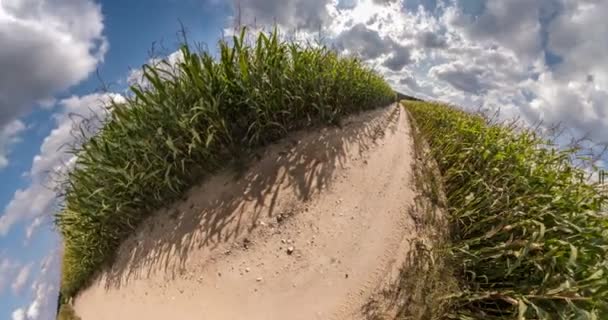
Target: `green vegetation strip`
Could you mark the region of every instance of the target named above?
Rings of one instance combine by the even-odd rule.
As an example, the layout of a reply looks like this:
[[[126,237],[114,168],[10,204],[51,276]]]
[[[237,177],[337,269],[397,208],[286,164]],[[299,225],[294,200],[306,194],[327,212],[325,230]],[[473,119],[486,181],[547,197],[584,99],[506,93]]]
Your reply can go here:
[[[451,256],[447,257],[455,271],[461,290],[451,297],[452,310],[447,318],[460,319],[608,319],[608,219],[602,208],[608,198],[599,186],[580,179],[587,173],[571,164],[573,150],[561,151],[532,131],[507,125],[495,124],[480,116],[469,114],[444,105],[420,102],[406,102],[406,106],[429,145],[443,178],[451,226]]]
[[[182,46],[183,61],[173,68],[167,63],[143,66],[144,77],[149,86],[131,87],[132,95],[125,104],[111,105],[111,114],[101,131],[76,150],[77,162],[66,183],[64,208],[56,216],[56,223],[65,241],[62,278],[62,296],[71,297],[87,283],[104,262],[108,262],[122,241],[151,213],[183,195],[186,189],[205,175],[222,168],[227,161],[238,158],[252,149],[284,137],[290,131],[325,123],[336,123],[342,116],[391,103],[397,98],[384,79],[355,59],[341,57],[326,48],[282,42],[276,32],[261,35],[251,41],[244,31],[229,42],[219,42],[219,59],[206,52],[193,53],[188,46]]]
[[[56,320],[81,320],[81,318],[77,316],[71,305],[67,304],[64,304],[60,305]]]

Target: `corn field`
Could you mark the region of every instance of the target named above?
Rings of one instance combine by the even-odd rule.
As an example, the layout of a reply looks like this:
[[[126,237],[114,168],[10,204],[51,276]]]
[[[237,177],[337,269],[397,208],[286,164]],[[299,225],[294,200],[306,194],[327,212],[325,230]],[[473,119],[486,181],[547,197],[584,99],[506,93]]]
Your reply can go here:
[[[142,70],[146,85],[133,85],[127,103],[110,105],[110,114],[100,132],[73,151],[77,156],[76,166],[68,173],[64,195],[64,207],[56,214],[55,222],[64,239],[64,252],[62,276],[62,293],[66,298],[75,295],[104,263],[109,261],[120,244],[149,214],[183,195],[186,189],[206,175],[222,168],[224,164],[250,150],[277,140],[294,130],[321,124],[333,124],[345,115],[395,102],[395,94],[383,78],[354,58],[342,57],[327,48],[282,41],[276,31],[253,38],[244,30],[231,41],[220,41],[218,59],[206,52],[193,52],[187,44],[181,47],[182,60],[174,67],[165,61],[157,65],[145,65]]]
[[[585,172],[571,163],[575,150],[561,150],[551,147],[552,143],[541,138],[533,131],[507,125],[495,124],[483,117],[466,113],[444,105],[419,102],[407,102],[406,106],[430,146],[432,154],[437,161],[444,183],[452,229],[449,261],[453,264],[461,290],[450,297],[452,310],[446,318],[457,319],[608,319],[608,217],[600,211],[608,198],[599,185],[579,179]]]

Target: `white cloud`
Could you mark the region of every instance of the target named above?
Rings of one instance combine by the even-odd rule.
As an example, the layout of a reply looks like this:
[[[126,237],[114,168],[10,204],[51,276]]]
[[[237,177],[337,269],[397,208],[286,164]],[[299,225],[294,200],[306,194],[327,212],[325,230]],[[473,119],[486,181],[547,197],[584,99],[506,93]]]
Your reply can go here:
[[[541,19],[551,15],[558,9],[557,0],[512,0],[508,1],[498,0],[483,1],[485,9],[479,16],[473,16],[465,13],[455,7],[449,7],[446,16],[449,24],[464,37],[471,42],[502,46],[517,53],[523,59],[533,59],[542,51],[542,28]]]
[[[29,242],[34,234],[41,225],[47,220],[45,216],[40,216],[33,219],[33,220],[28,226],[26,230],[26,235],[25,244],[29,243]]]
[[[7,285],[11,282],[20,266],[18,263],[8,258],[0,256],[0,295]]]
[[[456,89],[472,94],[481,94],[486,92],[491,88],[492,83],[488,81],[489,73],[481,67],[474,65],[465,64],[459,61],[452,61],[452,62],[432,67],[430,70],[430,75],[434,77],[435,79],[446,82]]]
[[[29,111],[36,101],[46,101],[54,94],[80,82],[88,76],[102,59],[109,46],[103,34],[103,18],[100,6],[91,0],[74,1],[68,0],[8,0],[0,2],[0,57],[0,65],[2,69],[0,76],[0,131],[18,117]]]
[[[12,320],[27,320],[25,310],[21,308],[20,308],[13,311],[11,316]]]
[[[34,157],[33,164],[29,174],[31,181],[30,187],[17,190],[0,217],[0,235],[6,235],[12,226],[18,222],[50,215],[52,208],[56,201],[56,197],[54,189],[56,186],[55,175],[66,169],[73,160],[71,154],[65,153],[71,145],[79,143],[76,139],[73,130],[80,125],[86,125],[92,132],[98,127],[102,120],[106,116],[105,107],[111,100],[118,102],[125,101],[120,94],[107,93],[109,94],[92,94],[80,97],[75,96],[59,101],[62,111],[55,115],[56,126],[44,140],[40,148],[39,154]]]
[[[55,198],[54,192],[47,186],[43,186],[44,181],[36,181],[29,187],[25,189],[20,189],[16,191],[12,199],[7,206],[2,216],[0,216],[0,235],[6,235],[12,226],[14,224],[20,221],[34,218],[47,212],[51,207]]]
[[[39,297],[37,296],[35,300],[32,302],[28,308],[26,313],[28,320],[34,320],[39,319],[40,313],[40,305],[41,303]]]
[[[183,55],[181,49],[172,53],[165,57],[161,58],[153,58],[148,60],[146,64],[150,66],[154,66],[159,69],[167,72],[172,75],[176,75],[177,71],[176,67],[179,63],[183,62]],[[142,68],[137,68],[130,71],[127,77],[127,84],[132,85],[138,85],[143,87],[147,87],[151,84],[145,79]],[[160,76],[164,79],[169,76],[164,73],[161,73]]]
[[[416,35],[417,44],[425,48],[433,48],[440,49],[445,48],[448,46],[447,42],[447,38],[443,35],[439,34],[438,32],[428,31],[423,31]]]
[[[565,127],[574,129],[581,135],[589,135],[595,142],[608,143],[608,90],[591,81],[562,81],[549,71],[540,75],[538,81],[532,83],[532,88],[536,96],[526,108],[539,119],[543,119],[550,123],[560,123]]]
[[[562,81],[572,81],[585,82],[589,77],[595,84],[604,89],[608,88],[608,39],[606,35],[607,26],[606,17],[608,13],[608,1],[582,0],[580,1],[566,1],[563,13],[556,17],[548,28],[548,46],[550,50],[562,57],[563,62],[556,67],[555,77]]]
[[[485,11],[475,17],[466,14],[458,7],[449,7],[440,19],[450,37],[449,48],[440,53],[443,62],[456,67],[448,71],[467,75],[456,80],[448,78],[439,79],[451,84],[453,90],[468,91],[469,100],[478,100],[479,104],[491,108],[501,107],[510,109],[510,115],[521,115],[531,122],[541,120],[548,124],[561,123],[575,132],[588,133],[599,142],[606,142],[608,124],[606,118],[608,106],[605,98],[608,92],[608,57],[608,41],[599,25],[604,25],[603,20],[608,11],[608,3],[596,1],[543,0],[535,1],[491,1],[485,1]],[[546,58],[552,55],[560,58]],[[457,80],[462,80],[459,86]]]
[[[378,31],[369,28],[362,23],[358,23],[349,29],[343,31],[336,37],[335,42],[338,47],[348,53],[356,54],[362,58],[367,60],[376,59],[382,55],[392,51],[393,47],[397,45],[390,37],[382,37]]]
[[[384,66],[394,71],[401,71],[404,67],[412,62],[410,48],[403,46],[396,46],[390,56],[384,61],[383,66]]]
[[[26,312],[29,320],[54,319],[56,308],[57,298],[59,287],[60,265],[60,250],[55,250],[51,252],[42,260],[40,272],[37,278],[32,285],[33,294],[33,298]]]
[[[14,120],[9,123],[3,128],[0,127],[0,170],[6,167],[9,163],[8,154],[11,146],[20,141],[19,134],[21,134],[26,128],[25,124],[19,120]]]
[[[243,1],[235,1],[235,10],[234,23],[240,23],[246,25],[253,25],[258,24],[267,25],[278,24],[289,29],[299,28],[297,29],[317,30],[328,22],[330,16],[327,8],[332,0],[245,0]]]
[[[12,314],[12,319],[34,320],[51,319],[55,319],[56,306],[59,287],[60,265],[60,253],[58,249],[51,252],[43,258],[40,264],[40,271],[34,276],[34,280],[31,286],[31,300],[25,306],[15,310]]]
[[[16,294],[20,293],[22,288],[24,287],[27,282],[29,278],[31,269],[32,269],[33,263],[30,263],[20,269],[11,286],[12,290]]]

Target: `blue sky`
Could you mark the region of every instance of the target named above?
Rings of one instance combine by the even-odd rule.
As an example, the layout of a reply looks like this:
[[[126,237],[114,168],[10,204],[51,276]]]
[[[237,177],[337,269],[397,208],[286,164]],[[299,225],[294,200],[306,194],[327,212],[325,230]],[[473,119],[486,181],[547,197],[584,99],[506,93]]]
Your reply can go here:
[[[320,27],[328,44],[345,54],[357,55],[383,75],[398,90],[425,98],[447,101],[469,108],[500,109],[504,117],[518,116],[529,124],[542,119],[547,124],[561,122],[574,136],[586,134],[598,142],[608,142],[608,29],[604,18],[608,13],[608,1],[590,0],[246,0],[240,4],[242,22],[252,28],[276,25],[286,33],[296,30],[303,39],[315,37]],[[48,172],[60,172],[70,160],[61,147],[74,142],[69,133],[72,123],[71,113],[90,115],[110,99],[121,99],[126,93],[128,76],[149,59],[149,51],[155,42],[158,56],[166,56],[177,50],[180,21],[186,27],[190,41],[207,43],[212,51],[219,36],[231,27],[232,1],[192,0],[103,1],[99,0],[0,0],[0,95],[0,265],[0,319],[52,319],[56,297],[59,262],[59,240],[52,228],[54,193],[50,189],[54,184]],[[107,87],[108,93],[97,92],[101,85],[96,70]]]

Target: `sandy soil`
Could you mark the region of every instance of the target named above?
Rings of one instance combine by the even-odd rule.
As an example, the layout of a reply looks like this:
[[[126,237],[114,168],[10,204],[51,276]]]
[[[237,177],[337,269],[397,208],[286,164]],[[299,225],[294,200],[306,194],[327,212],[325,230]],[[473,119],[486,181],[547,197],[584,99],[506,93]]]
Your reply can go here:
[[[296,133],[263,151],[259,159],[240,174],[227,171],[212,177],[190,191],[184,200],[154,215],[120,248],[114,265],[99,276],[88,289],[82,291],[74,303],[76,311],[84,320],[125,319],[364,319],[363,306],[379,290],[398,275],[399,268],[409,250],[409,240],[416,236],[414,223],[407,211],[415,197],[411,171],[413,152],[408,121],[404,111],[395,105],[345,119],[341,128],[328,128]]]

